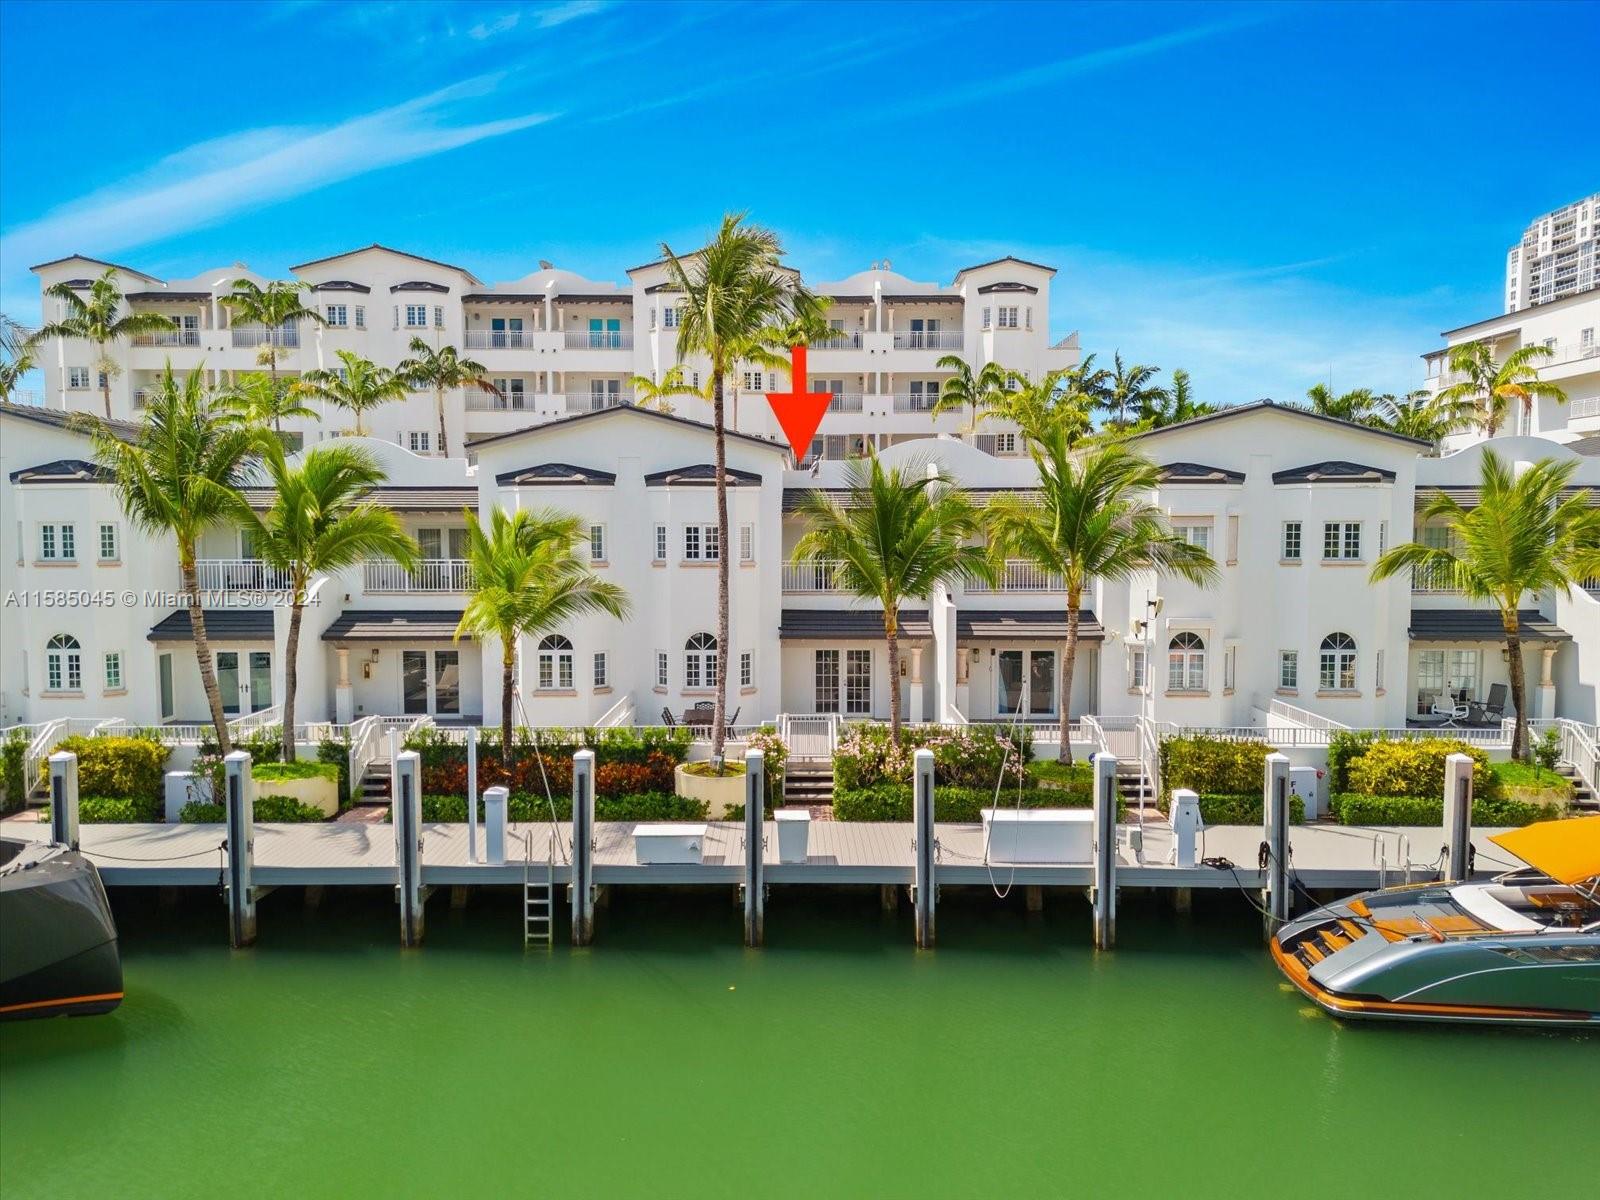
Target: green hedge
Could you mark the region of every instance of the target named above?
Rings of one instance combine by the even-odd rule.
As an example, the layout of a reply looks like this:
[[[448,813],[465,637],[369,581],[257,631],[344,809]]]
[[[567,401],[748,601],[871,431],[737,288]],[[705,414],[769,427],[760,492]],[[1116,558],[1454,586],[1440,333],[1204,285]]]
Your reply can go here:
[[[1332,796],[1330,807],[1341,824],[1365,826],[1424,826],[1443,827],[1443,799],[1412,796],[1373,796],[1351,792]],[[1521,826],[1554,816],[1550,807],[1512,800],[1474,797],[1471,820],[1474,826]]]
[[[601,821],[653,821],[706,820],[708,812],[707,803],[669,793],[655,792],[596,798],[596,820]],[[422,817],[426,822],[465,823],[467,819],[465,796],[423,795],[422,800]],[[544,796],[525,793],[513,793],[508,800],[508,816],[511,821],[530,823],[550,820],[550,807]],[[553,801],[557,821],[571,820],[571,796],[556,796]]]
[[[56,752],[72,752],[78,756],[78,780],[80,797],[125,797],[155,805],[158,812],[163,801],[164,779],[169,750],[162,742],[143,737],[74,735],[64,739],[57,745]],[[41,764],[41,778],[48,780],[48,761]]]
[[[833,805],[834,818],[841,821],[910,822],[913,818],[912,787],[907,784],[886,783],[870,787],[835,791]],[[937,786],[935,790],[935,821],[955,823],[976,823],[982,820],[982,811],[997,804],[993,788],[972,788]],[[1024,788],[1021,792],[1021,807],[1028,809],[1089,807],[1092,802],[1089,792],[1078,793],[1050,788]],[[1002,809],[1017,807],[1018,791],[1012,786],[1001,791],[997,806]],[[1118,818],[1123,816],[1126,807],[1119,801]]]
[[[1092,794],[1094,770],[1091,763],[1079,762],[1067,764],[1048,759],[1031,761],[1028,765],[1027,770],[1030,781],[1041,788],[1062,790],[1087,797]],[[1082,803],[1089,803],[1087,798]]]
[[[336,764],[317,761],[299,761],[291,763],[274,762],[253,766],[252,773],[255,782],[293,781],[316,778],[337,782],[340,774]]]
[[[141,823],[160,822],[163,818],[163,800],[159,797],[135,796],[108,796],[86,795],[79,798],[79,821],[83,824],[114,823]]]
[[[350,748],[347,742],[335,739],[326,739],[318,744],[317,758],[319,762],[333,764],[337,769],[339,785],[339,803],[341,811],[349,808],[352,803],[349,775],[349,756]]]
[[[1268,742],[1223,739],[1201,735],[1189,735],[1163,739],[1158,750],[1162,803],[1168,800],[1173,789],[1188,788],[1202,795],[1245,795],[1262,792],[1265,778],[1265,757],[1274,750]]]
[[[1473,780],[1475,797],[1491,800],[1503,798],[1504,786],[1500,776],[1490,769],[1488,755],[1481,749],[1447,737],[1375,741],[1343,763],[1341,792],[1390,797],[1442,797],[1445,777],[1445,760],[1450,754],[1465,753],[1474,760]]]
[[[1264,824],[1264,802],[1262,793],[1258,791],[1250,794],[1200,794],[1198,800],[1202,819],[1206,825],[1249,825],[1259,827]],[[1289,799],[1290,820],[1295,823],[1304,822],[1304,802],[1300,797],[1291,795]]]
[[[580,748],[594,749],[597,763],[647,763],[653,754],[664,754],[676,764],[685,760],[694,737],[693,730],[681,727],[675,729],[626,727],[610,729],[539,730],[536,749],[547,757],[569,757]],[[418,751],[425,768],[466,762],[466,744],[447,730],[425,726],[406,737],[404,749]],[[488,758],[501,759],[499,729],[483,728],[477,741],[480,770]],[[536,744],[532,732],[519,726],[513,732],[513,758],[533,758]]]
[[[286,823],[319,822],[327,819],[320,809],[303,803],[292,797],[280,795],[257,796],[253,806],[253,817],[256,823]],[[224,804],[198,801],[190,801],[180,810],[179,821],[186,823],[223,823],[226,819]]]
[[[13,730],[0,745],[0,784],[5,792],[0,799],[0,813],[7,813],[21,808],[25,804],[27,787],[24,768],[27,748],[31,740],[25,730]]]
[[[901,746],[893,746],[888,725],[858,722],[844,728],[834,755],[835,788],[850,791],[890,783],[911,784],[914,752],[921,748],[931,748],[935,757],[935,781],[942,786],[993,789],[1005,761],[1007,783],[1013,786],[1018,778],[1025,778],[1025,765],[1032,757],[1031,732],[1022,727],[1018,744],[1012,742],[1008,727],[980,725],[961,728],[913,727],[903,729]]]

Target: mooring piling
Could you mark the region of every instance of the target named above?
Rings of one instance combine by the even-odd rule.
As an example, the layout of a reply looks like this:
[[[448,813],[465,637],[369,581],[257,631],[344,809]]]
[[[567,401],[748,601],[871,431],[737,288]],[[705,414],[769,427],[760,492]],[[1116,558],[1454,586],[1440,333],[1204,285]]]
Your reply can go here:
[[[572,790],[572,852],[571,875],[572,942],[576,947],[592,944],[595,900],[593,882],[593,859],[595,840],[594,791],[595,753],[590,749],[581,749],[573,755]]]
[[[486,866],[504,866],[506,859],[506,850],[509,789],[503,786],[487,788],[483,793],[484,815],[484,844]]]
[[[761,946],[764,941],[764,908],[765,894],[764,871],[765,828],[764,819],[764,753],[758,749],[748,749],[745,756],[746,773],[744,827],[744,910],[745,942],[746,946]]]
[[[54,843],[67,845],[75,851],[80,848],[79,823],[78,758],[74,752],[61,751],[49,755],[51,810],[51,839]]]
[[[1269,938],[1288,920],[1291,908],[1288,862],[1289,848],[1289,775],[1290,761],[1286,755],[1276,752],[1266,755],[1264,773],[1263,811],[1266,885],[1264,900],[1265,935]]]
[[[914,877],[913,896],[915,911],[915,941],[919,948],[932,948],[935,943],[935,913],[937,900],[934,767],[933,750],[924,748],[914,751]]]
[[[1102,752],[1095,755],[1093,761],[1093,883],[1091,893],[1094,944],[1096,949],[1110,950],[1115,944],[1116,916],[1117,808],[1119,796],[1117,788],[1117,757],[1111,753]]]
[[[392,783],[392,810],[396,844],[397,891],[402,946],[417,947],[423,941],[425,900],[421,882],[421,804],[420,789],[421,757],[416,751],[404,751],[397,755]]]
[[[238,750],[228,754],[224,760],[225,809],[227,833],[226,897],[229,911],[230,946],[243,948],[254,944],[257,934],[255,895],[253,880],[253,810],[254,790],[251,755],[246,751]]]
[[[466,732],[468,836],[468,862],[479,862],[477,851],[478,839],[478,808],[479,796],[477,784],[477,764],[478,730],[475,726],[469,726]]]
[[[1445,879],[1454,882],[1467,880],[1471,873],[1471,844],[1474,759],[1463,752],[1446,756],[1443,792],[1443,821],[1445,841]]]

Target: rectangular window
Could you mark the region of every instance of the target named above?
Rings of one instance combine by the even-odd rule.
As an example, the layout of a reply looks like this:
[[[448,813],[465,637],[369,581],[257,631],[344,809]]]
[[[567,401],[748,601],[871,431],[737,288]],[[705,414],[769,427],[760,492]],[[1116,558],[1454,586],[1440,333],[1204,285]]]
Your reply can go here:
[[[1016,453],[1017,437],[1016,433],[1000,433],[995,435],[995,453],[999,455],[1012,455]]]
[[[1381,691],[1384,687],[1384,651],[1381,649],[1376,652],[1375,665],[1374,688]]]
[[[981,309],[981,327],[986,330],[991,328],[991,308],[986,306]]]
[[[90,387],[90,370],[86,367],[70,367],[68,371],[68,388],[73,389],[86,389]]]
[[[119,555],[117,541],[117,526],[112,523],[100,523],[99,528],[99,559],[103,562],[113,562],[118,561]]]
[[[747,371],[743,373],[743,381],[742,390],[749,392],[759,392],[763,390],[764,382],[763,372],[759,371]]]
[[[607,560],[605,536],[605,526],[601,524],[592,524],[589,528],[590,550],[589,555],[591,562],[603,562]]]
[[[1281,650],[1279,654],[1279,678],[1278,685],[1280,689],[1289,690],[1297,690],[1298,684],[1298,652],[1293,650]]]
[[[426,454],[431,453],[431,431],[409,431],[408,436],[408,446],[411,452],[419,454]]]
[[[354,326],[358,328],[365,328],[365,310],[363,306],[355,306],[354,311]]]
[[[740,687],[753,687],[753,652],[745,651],[740,654]]]
[[[669,656],[663,651],[657,651],[656,656],[656,686],[665,688],[668,684]]]
[[[664,328],[673,329],[678,327],[679,319],[679,309],[675,306],[665,306],[662,311],[663,322]]]
[[[839,651],[834,648],[814,651],[814,711],[821,713],[835,713],[839,711],[840,702],[839,681]]]
[[[1142,646],[1132,648],[1130,655],[1129,669],[1130,675],[1129,686],[1131,690],[1143,691],[1147,685],[1148,675],[1148,661],[1146,649]]]
[[[593,686],[599,688],[608,686],[607,657],[606,652],[596,652],[593,657]]]
[[[427,323],[427,306],[408,304],[405,308],[405,323],[408,328],[418,328],[425,327]]]
[[[443,306],[435,306],[433,310],[434,316],[434,326],[438,329],[443,329],[445,325],[444,310]]]
[[[702,527],[698,525],[690,525],[685,527],[683,556],[686,560],[697,561],[701,559],[701,537]]]
[[[123,686],[122,658],[120,652],[107,652],[104,656],[104,674],[106,690],[120,690]]]
[[[997,328],[1018,328],[1018,316],[1019,310],[1017,306],[998,306],[997,311]]]
[[[654,528],[654,562],[665,562],[668,555],[668,527],[663,524],[657,524]]]
[[[1211,542],[1212,526],[1210,522],[1174,523],[1173,530],[1177,537],[1191,545],[1209,552]]]
[[[690,525],[685,527],[684,536],[684,559],[691,561],[717,561],[720,555],[717,525]]]
[[[1361,522],[1325,522],[1323,528],[1324,539],[1323,550],[1323,560],[1328,561],[1344,560],[1349,561],[1361,560]]]
[[[1380,556],[1385,553],[1387,549],[1388,531],[1388,522],[1384,521],[1379,523],[1378,538],[1378,545],[1377,549]]]
[[[749,523],[740,525],[739,536],[739,560],[743,563],[749,563],[754,561],[754,525]]]
[[[864,649],[852,649],[845,652],[845,713],[850,714],[869,714],[871,710],[871,651]],[[891,686],[895,686],[897,681],[891,681]]]
[[[334,327],[345,327],[348,323],[348,307],[343,304],[327,304],[325,308],[325,320],[328,325]]]
[[[1223,662],[1223,687],[1225,691],[1232,691],[1235,686],[1236,662],[1236,646],[1227,646],[1224,651]]]
[[[71,562],[76,560],[75,545],[75,526],[69,522],[61,524],[45,524],[40,526],[40,560],[45,561]]]
[[[1302,523],[1298,521],[1285,521],[1282,526],[1281,559],[1288,562],[1300,562],[1302,554]]]

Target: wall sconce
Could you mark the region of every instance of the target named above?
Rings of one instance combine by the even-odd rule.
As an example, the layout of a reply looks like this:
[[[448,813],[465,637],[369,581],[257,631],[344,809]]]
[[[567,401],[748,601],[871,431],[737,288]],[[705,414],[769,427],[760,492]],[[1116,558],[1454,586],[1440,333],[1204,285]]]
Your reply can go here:
[[[369,662],[362,663],[362,675],[364,679],[369,680],[372,678],[372,668],[373,664]]]
[[[380,658],[380,648],[373,648],[370,655],[370,661],[374,663],[378,662]]]

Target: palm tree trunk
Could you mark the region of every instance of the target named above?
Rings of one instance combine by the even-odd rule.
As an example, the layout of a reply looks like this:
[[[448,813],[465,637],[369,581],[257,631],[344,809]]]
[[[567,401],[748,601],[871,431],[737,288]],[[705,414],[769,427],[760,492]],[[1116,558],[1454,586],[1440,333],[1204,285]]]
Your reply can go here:
[[[886,606],[884,612],[884,624],[887,647],[890,695],[890,718],[892,743],[898,748],[901,742],[902,723],[899,664],[900,660],[897,621],[897,610]]]
[[[726,698],[725,681],[729,657],[730,623],[729,529],[726,478],[726,451],[724,417],[724,388],[722,371],[714,369],[713,400],[713,421],[715,445],[715,495],[719,553],[717,567],[718,592],[717,605],[717,646],[711,756],[715,763],[723,759],[725,740]]]
[[[112,419],[110,379],[110,371],[103,372],[104,382],[102,386],[105,417],[108,421]],[[104,343],[99,345],[101,362],[105,359]],[[96,370],[100,368],[97,363]]]
[[[1073,761],[1070,735],[1071,731],[1070,707],[1079,637],[1081,591],[1069,588],[1067,618],[1067,642],[1061,670],[1061,695],[1058,700],[1060,711],[1060,747],[1058,757],[1060,761],[1070,765]]]
[[[282,758],[285,763],[296,762],[296,740],[294,734],[295,701],[297,686],[297,657],[304,603],[304,587],[297,587],[294,593],[285,646],[285,674],[282,735]]]
[[[440,457],[448,458],[448,441],[447,437],[444,398],[444,392],[442,388],[436,388],[436,408],[439,430]]]
[[[180,547],[180,563],[191,623],[192,639],[194,643],[203,686],[217,737],[220,755],[226,756],[232,748],[205,625],[204,613],[200,600],[194,550],[192,544]]]
[[[1505,632],[1512,699],[1516,712],[1511,751],[1513,761],[1528,759],[1530,750],[1527,724],[1525,694],[1526,689],[1525,672],[1517,616],[1514,610],[1508,613],[1502,613],[1502,621]]]
[[[504,647],[502,666],[502,714],[501,723],[502,745],[502,761],[509,775],[512,764],[512,734],[515,666],[515,635],[504,639]]]

